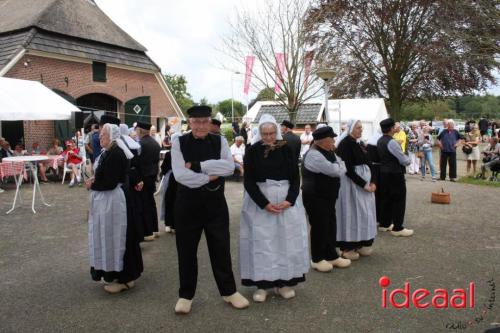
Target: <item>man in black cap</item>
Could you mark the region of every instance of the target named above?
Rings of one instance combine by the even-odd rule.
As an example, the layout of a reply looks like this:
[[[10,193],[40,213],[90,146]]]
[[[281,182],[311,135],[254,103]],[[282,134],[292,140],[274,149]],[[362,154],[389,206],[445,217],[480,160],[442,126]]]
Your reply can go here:
[[[413,235],[413,230],[404,228],[403,225],[405,212],[406,198],[406,187],[404,175],[405,166],[410,165],[410,158],[403,153],[400,145],[394,140],[392,136],[396,131],[395,123],[393,119],[389,118],[380,122],[380,124],[383,135],[377,142],[377,149],[380,159],[380,184],[378,189],[380,196],[380,220],[379,231],[391,231],[392,236],[402,236],[407,237]]]
[[[221,126],[222,122],[215,118],[214,118],[212,119],[211,120],[210,133],[213,134],[217,135],[221,135]]]
[[[198,245],[203,231],[205,232],[212,268],[219,291],[225,302],[229,303],[236,308],[244,308],[249,305],[248,300],[236,291],[236,286],[231,263],[228,207],[224,196],[223,177],[231,175],[234,170],[234,162],[225,137],[209,134],[211,122],[211,108],[207,106],[195,106],[187,110],[191,132],[173,139],[171,152],[173,173],[178,184],[175,207],[176,237],[180,278],[179,299],[175,307],[175,312],[182,314],[189,313],[196,288],[198,271],[197,256]]]
[[[285,140],[290,147],[292,151],[296,157],[297,161],[300,155],[301,145],[301,141],[299,136],[293,133],[294,124],[287,120],[284,120],[281,124],[281,130],[283,139]]]
[[[336,135],[331,127],[327,126],[317,129],[313,133],[314,143],[303,157],[302,172],[302,197],[311,227],[311,245],[312,267],[321,272],[331,271],[335,267],[344,268],[350,265],[352,261],[340,257],[336,251],[336,232],[337,234],[335,203],[338,197],[340,185],[340,176],[346,172],[345,166],[339,163],[334,152]]]
[[[150,132],[151,124],[141,122],[137,123],[136,131],[140,139],[141,151],[139,157],[139,165],[140,181],[137,186],[137,190],[142,190],[143,194],[143,210],[144,232],[144,241],[153,241],[158,232],[158,217],[154,194],[156,190],[156,185],[155,183],[159,170],[160,147],[156,140],[150,136]]]

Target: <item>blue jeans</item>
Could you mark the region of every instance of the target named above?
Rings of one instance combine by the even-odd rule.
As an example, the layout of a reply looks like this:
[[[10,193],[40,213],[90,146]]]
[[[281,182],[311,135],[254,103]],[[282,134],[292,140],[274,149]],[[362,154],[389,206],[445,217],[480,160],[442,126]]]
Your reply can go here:
[[[426,163],[427,161],[429,165],[432,178],[435,178],[436,176],[435,169],[433,161],[432,150],[428,150],[430,151],[423,151],[424,155],[424,156],[421,160],[421,171],[422,177],[424,177],[426,173]]]

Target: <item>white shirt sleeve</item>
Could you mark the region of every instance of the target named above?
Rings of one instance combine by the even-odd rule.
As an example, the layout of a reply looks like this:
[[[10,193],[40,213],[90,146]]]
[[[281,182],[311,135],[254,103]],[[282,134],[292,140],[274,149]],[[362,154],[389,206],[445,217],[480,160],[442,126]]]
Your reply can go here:
[[[203,174],[214,176],[219,176],[223,177],[232,175],[234,171],[234,161],[226,139],[221,136],[221,146],[220,159],[216,159],[204,161],[200,163],[201,170]]]
[[[389,151],[392,155],[396,157],[401,165],[406,166],[410,165],[411,162],[408,156],[405,155],[402,151],[402,149],[398,142],[394,140],[390,140],[387,147]]]
[[[331,177],[339,177],[346,172],[345,166],[338,162],[331,162],[326,159],[321,153],[315,150],[310,150],[307,154],[304,163],[305,167],[312,172],[317,173],[321,173]]]
[[[202,173],[197,173],[185,167],[185,161],[181,152],[180,147],[179,138],[175,137],[172,142],[171,152],[172,162],[172,170],[174,174],[176,181],[187,187],[192,188],[197,188],[209,183],[209,175]]]

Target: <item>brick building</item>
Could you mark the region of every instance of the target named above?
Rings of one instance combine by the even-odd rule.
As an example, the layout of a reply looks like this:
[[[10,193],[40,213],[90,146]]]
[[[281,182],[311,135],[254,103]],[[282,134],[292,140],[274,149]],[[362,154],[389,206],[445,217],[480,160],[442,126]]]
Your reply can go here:
[[[6,137],[12,144],[21,140],[28,146],[34,140],[39,140],[43,148],[55,137],[65,138],[71,135],[74,129],[83,127],[85,120],[90,118],[92,113],[98,117],[105,113],[114,114],[129,125],[138,120],[148,121],[160,128],[164,125],[167,117],[183,117],[180,110],[164,80],[159,67],[147,56],[145,48],[120,28],[91,0],[0,0],[0,76],[39,81],[84,110],[75,114],[70,121],[37,121],[1,122],[0,136]]]

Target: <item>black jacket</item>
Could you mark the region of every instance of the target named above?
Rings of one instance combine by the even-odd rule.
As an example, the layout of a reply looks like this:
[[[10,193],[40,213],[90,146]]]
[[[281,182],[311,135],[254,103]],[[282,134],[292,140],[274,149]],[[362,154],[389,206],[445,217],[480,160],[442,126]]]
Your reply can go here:
[[[301,146],[301,142],[300,137],[295,134],[292,132],[288,132],[284,134],[283,135],[283,139],[285,140],[297,159],[300,157]]]
[[[144,137],[140,140],[141,149],[141,153],[139,157],[139,164],[140,174],[142,178],[152,176],[156,177],[159,171],[160,147],[158,143],[154,139],[148,135]]]

